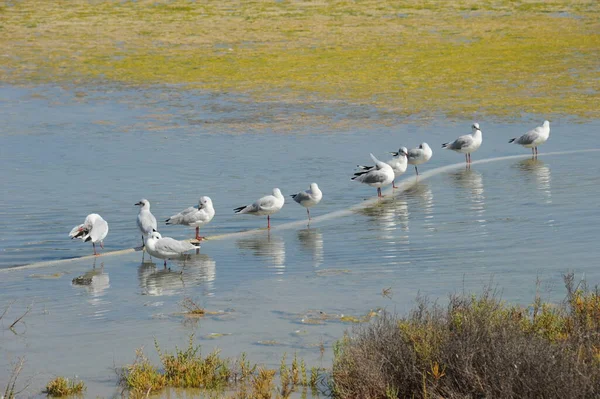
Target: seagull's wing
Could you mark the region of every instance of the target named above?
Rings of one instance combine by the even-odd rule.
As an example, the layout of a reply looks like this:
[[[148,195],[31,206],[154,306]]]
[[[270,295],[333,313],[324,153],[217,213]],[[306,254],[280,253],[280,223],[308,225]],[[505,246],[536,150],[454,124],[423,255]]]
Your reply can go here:
[[[85,227],[85,224],[81,224],[76,226],[70,231],[69,236],[71,239],[76,238],[84,239],[83,237],[87,235],[88,231]]]
[[[185,241],[179,241],[169,237],[164,237],[156,241],[155,246],[156,251],[160,253],[167,254],[179,254],[192,250],[199,248],[189,242]]]
[[[103,219],[97,219],[94,223],[93,225],[90,233],[91,241],[94,242],[102,241],[106,236],[108,232],[108,223]]]
[[[172,216],[168,219],[166,221],[167,224],[188,224],[194,221],[194,214],[199,210],[195,207],[189,207],[184,210]]]
[[[417,148],[415,149],[410,149],[408,152],[408,159],[421,157],[420,156],[422,155],[422,150]]]
[[[371,184],[380,183],[384,182],[387,178],[387,176],[385,173],[378,170],[372,170],[357,177],[356,180],[366,184]]]
[[[454,150],[459,150],[465,147],[472,145],[473,141],[473,137],[470,135],[465,135],[458,137],[456,140],[449,144],[447,148]]]
[[[537,128],[531,130],[521,136],[516,140],[518,144],[523,145],[529,145],[533,143],[539,136],[541,132],[541,128],[537,126]]]
[[[148,211],[138,213],[137,223],[140,230],[146,234],[150,233],[154,230],[157,230],[157,224],[156,219],[153,214],[149,211]]]
[[[310,200],[311,198],[310,194],[306,191],[302,191],[298,193],[291,196],[293,197],[294,201],[300,204],[301,203],[304,201]]]
[[[263,197],[253,204],[254,205],[252,206],[257,208],[257,210],[261,210],[268,211],[273,209],[276,208],[276,203],[277,201],[275,197],[271,195],[270,195]]]

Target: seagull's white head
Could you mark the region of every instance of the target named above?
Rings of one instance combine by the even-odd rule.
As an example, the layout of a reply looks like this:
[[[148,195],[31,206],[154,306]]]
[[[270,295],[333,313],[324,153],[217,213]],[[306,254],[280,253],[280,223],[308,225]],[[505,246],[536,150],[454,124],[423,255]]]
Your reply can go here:
[[[279,188],[274,188],[273,191],[273,195],[276,197],[283,197],[283,196]]]
[[[150,238],[157,240],[162,238],[161,234],[155,230],[150,234]]]
[[[317,183],[314,182],[310,184],[310,189],[313,191],[319,190]]]
[[[199,205],[198,209],[201,209],[212,206],[212,201],[210,197],[206,196],[202,196],[199,201]]]
[[[543,127],[548,128],[550,124],[551,123],[547,120],[545,120],[543,124]]]
[[[481,131],[479,124],[475,122],[472,126],[472,128],[473,132],[477,131]]]
[[[135,204],[133,204],[141,207],[145,209],[149,209],[150,205],[149,201],[145,199],[143,199],[141,200]]]

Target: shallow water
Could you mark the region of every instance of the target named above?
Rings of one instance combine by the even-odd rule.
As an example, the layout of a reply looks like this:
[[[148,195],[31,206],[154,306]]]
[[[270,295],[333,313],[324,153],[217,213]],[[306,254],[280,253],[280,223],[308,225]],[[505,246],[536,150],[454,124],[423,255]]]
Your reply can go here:
[[[492,278],[506,300],[526,304],[534,298],[536,277],[541,279],[543,295],[550,300],[562,300],[561,274],[571,269],[593,285],[600,281],[596,242],[600,232],[597,199],[600,191],[597,153],[575,153],[547,156],[543,153],[595,148],[600,123],[571,124],[566,121],[552,121],[551,139],[542,147],[539,161],[528,160],[527,151],[506,141],[542,122],[535,119],[503,124],[481,123],[485,143],[472,160],[523,154],[522,158],[475,164],[468,171],[461,165],[428,176],[399,194],[352,212],[333,213],[353,206],[374,195],[376,190],[349,180],[356,163],[369,162],[369,151],[381,157],[403,145],[413,147],[426,140],[434,150],[433,160],[419,169],[423,172],[462,161],[463,156],[439,148],[440,144],[468,131],[471,121],[435,121],[427,126],[397,123],[390,127],[380,123],[377,111],[337,103],[313,112],[360,119],[359,126],[313,124],[305,106],[289,104],[254,104],[245,98],[209,96],[172,89],[77,91],[52,87],[24,88],[4,87],[0,89],[1,180],[4,188],[0,202],[0,315],[6,303],[15,302],[0,323],[0,388],[8,378],[11,361],[24,354],[27,361],[22,380],[33,378],[28,393],[34,396],[53,375],[78,376],[88,384],[87,397],[119,394],[113,369],[133,361],[135,348],[143,345],[154,360],[153,337],[166,349],[184,344],[192,331],[206,352],[217,346],[226,357],[245,351],[252,360],[277,368],[282,354],[296,352],[311,365],[331,365],[331,345],[353,324],[339,321],[341,314],[361,318],[373,310],[408,311],[418,293],[437,298],[452,292],[478,290]],[[207,194],[212,197],[218,215],[201,233],[212,236],[265,227],[265,218],[234,215],[232,210],[279,187],[286,196],[307,187],[312,180],[319,183],[325,196],[312,215],[329,215],[310,224],[289,225],[306,217],[305,209],[290,201],[272,219],[273,231],[208,240],[199,254],[170,264],[170,270],[142,259],[142,252],[80,260],[41,268],[20,269],[13,266],[90,255],[91,245],[68,240],[68,231],[92,212],[100,213],[111,225],[104,251],[130,248],[141,243],[135,222],[138,209],[133,204],[143,197],[149,199],[157,219],[163,220]],[[193,321],[180,315],[183,297],[191,297],[210,310],[224,312]],[[161,234],[179,238],[191,237],[193,229],[160,225]],[[283,128],[277,117],[293,119],[306,112],[307,124]],[[31,303],[33,308],[13,334],[8,327]],[[72,284],[72,279],[88,272],[90,286]],[[245,121],[252,125],[251,132],[241,135]]]

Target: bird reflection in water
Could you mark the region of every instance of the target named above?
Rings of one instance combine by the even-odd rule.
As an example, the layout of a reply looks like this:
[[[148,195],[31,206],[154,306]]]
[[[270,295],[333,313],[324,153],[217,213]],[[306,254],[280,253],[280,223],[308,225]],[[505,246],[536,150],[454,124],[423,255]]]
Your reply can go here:
[[[315,268],[320,266],[323,262],[323,235],[318,229],[310,228],[298,230],[297,235],[302,249],[308,252],[312,255],[313,265]]]
[[[110,286],[109,274],[104,272],[104,263],[100,263],[100,267],[96,268],[96,259],[94,259],[93,268],[82,275],[75,278],[71,281],[73,286],[85,287],[89,296],[88,302],[94,306],[98,306],[109,303],[102,299],[106,292]],[[98,310],[94,311],[94,317],[100,317],[109,310],[107,309],[103,310]]]
[[[417,181],[404,192],[404,195],[407,200],[409,208],[413,210],[413,215],[418,215],[417,210],[421,209],[424,221],[423,226],[425,229],[432,232],[436,230],[436,226],[433,222],[434,214],[434,199],[433,194],[429,186],[426,182],[419,182]]]
[[[486,225],[486,221],[484,217],[485,211],[485,200],[486,200],[484,191],[483,178],[481,173],[469,168],[450,174],[451,181],[460,187],[465,189],[472,205],[468,208],[478,217],[477,222],[484,226]]]
[[[360,209],[359,213],[369,217],[380,233],[376,239],[389,243],[394,247],[394,251],[396,251],[396,244],[409,244],[409,210],[407,201],[397,197],[391,197],[367,207]]]
[[[241,250],[248,250],[258,257],[268,259],[271,267],[275,268],[275,274],[283,274],[285,270],[285,242],[279,237],[273,236],[269,233],[265,236],[260,236],[256,235],[248,238],[244,238],[237,241],[236,244]]]
[[[216,277],[216,262],[208,255],[201,253],[199,254],[189,255],[185,256],[181,271],[163,267],[152,262],[142,262],[138,269],[138,278],[143,295],[160,296],[169,296],[179,294],[187,287],[204,285],[205,289],[205,295],[209,296],[214,294],[214,281]]]
[[[551,184],[551,170],[544,162],[538,159],[527,159],[519,162],[516,165],[525,177],[528,183],[534,183],[537,189],[543,192],[545,196],[545,203],[549,204],[552,203]]]

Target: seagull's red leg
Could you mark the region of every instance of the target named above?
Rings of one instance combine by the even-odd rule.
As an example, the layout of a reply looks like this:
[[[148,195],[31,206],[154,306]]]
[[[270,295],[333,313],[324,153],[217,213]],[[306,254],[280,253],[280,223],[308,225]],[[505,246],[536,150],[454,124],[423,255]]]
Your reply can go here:
[[[94,253],[92,254],[97,255],[98,255],[96,251],[95,244],[94,242],[93,245],[93,249]]]
[[[196,227],[196,235],[195,239],[199,241],[202,241],[205,237],[200,236],[199,233],[199,227]]]
[[[267,216],[268,223],[268,227],[266,228],[270,229],[270,215]]]
[[[418,170],[416,165],[415,164],[415,169],[417,177],[419,175]]]
[[[167,263],[166,258],[164,261],[164,266],[166,269]]]
[[[307,213],[309,222],[311,219],[309,209],[310,208],[307,208]]]
[[[104,249],[103,242],[102,240],[100,243],[101,248]]]
[[[392,186],[394,189],[397,188],[398,188],[395,184],[395,179],[394,181],[393,179]]]

